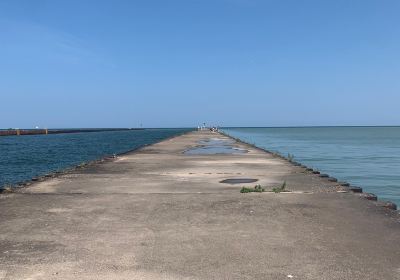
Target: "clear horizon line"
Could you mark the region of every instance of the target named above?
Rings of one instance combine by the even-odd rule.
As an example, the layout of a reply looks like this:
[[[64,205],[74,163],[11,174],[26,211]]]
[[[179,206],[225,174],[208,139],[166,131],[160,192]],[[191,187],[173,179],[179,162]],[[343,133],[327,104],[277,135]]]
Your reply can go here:
[[[53,130],[57,129],[61,130],[76,129],[124,129],[128,130],[131,129],[168,129],[191,128],[197,128],[197,126],[190,127],[190,126],[173,126],[169,127],[67,127],[61,128],[63,127],[45,128],[0,128],[0,130],[13,130],[17,129],[26,130],[46,129]],[[217,126],[223,128],[311,128],[316,127],[314,128],[323,127],[400,127],[400,125],[296,125],[292,126]]]

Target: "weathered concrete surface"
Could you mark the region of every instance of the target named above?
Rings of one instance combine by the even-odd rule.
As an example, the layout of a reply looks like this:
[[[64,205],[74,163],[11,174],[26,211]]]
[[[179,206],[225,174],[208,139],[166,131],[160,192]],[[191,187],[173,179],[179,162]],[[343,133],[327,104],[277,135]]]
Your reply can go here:
[[[386,210],[354,194],[336,192],[340,187],[272,155],[240,143],[233,144],[236,148],[247,149],[249,153],[230,155],[186,155],[183,151],[197,145],[200,139],[227,137],[209,132],[194,132],[159,143],[120,157],[115,161],[97,165],[36,184],[17,193],[0,195],[0,279],[287,279],[290,274],[295,279],[400,279],[400,225],[398,212]],[[239,194],[242,185],[252,186],[256,184],[227,185],[218,182],[229,178],[255,178],[267,189],[287,181],[287,189],[297,191],[290,194],[261,193]]]

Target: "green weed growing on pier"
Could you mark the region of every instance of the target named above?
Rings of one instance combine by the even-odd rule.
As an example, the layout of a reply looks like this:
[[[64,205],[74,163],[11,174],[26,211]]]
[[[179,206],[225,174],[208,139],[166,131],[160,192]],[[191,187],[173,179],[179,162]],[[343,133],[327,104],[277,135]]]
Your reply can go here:
[[[286,191],[286,180],[281,186],[273,188],[272,191],[275,193],[279,193],[285,191]]]
[[[253,188],[243,187],[242,188],[240,191],[240,193],[244,193],[259,192],[263,192],[266,190],[260,186],[262,185],[257,185]]]

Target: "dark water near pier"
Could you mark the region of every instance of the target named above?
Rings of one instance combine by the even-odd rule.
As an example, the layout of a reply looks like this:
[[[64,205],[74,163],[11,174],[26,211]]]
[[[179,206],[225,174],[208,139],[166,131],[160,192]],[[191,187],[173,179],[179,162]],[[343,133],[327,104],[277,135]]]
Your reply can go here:
[[[228,128],[222,130],[230,135],[271,151],[277,152],[283,155],[293,154],[296,160],[308,166],[329,174],[343,181],[348,181],[354,185],[363,187],[364,191],[375,193],[381,199],[390,200],[400,205],[400,127],[306,127],[304,128]]]
[[[183,133],[192,129],[148,129],[144,130],[113,131],[99,132],[45,135],[9,136],[0,137],[0,187],[6,185],[11,185],[41,175],[54,171],[57,171],[106,156],[121,153],[141,147],[148,144],[152,144],[169,137]]]

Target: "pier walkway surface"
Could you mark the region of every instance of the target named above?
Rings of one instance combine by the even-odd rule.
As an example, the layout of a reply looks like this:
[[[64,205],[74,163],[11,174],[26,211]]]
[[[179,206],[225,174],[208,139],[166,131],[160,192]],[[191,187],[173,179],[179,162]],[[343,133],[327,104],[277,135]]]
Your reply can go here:
[[[400,279],[400,225],[398,212],[380,207],[356,194],[340,192],[342,187],[289,162],[258,149],[213,132],[199,131],[179,136],[118,157],[114,160],[94,165],[39,182],[13,193],[0,195],[0,279],[232,279]],[[285,182],[290,193],[240,193],[241,187],[261,184],[267,191]],[[251,183],[227,184],[220,180],[243,178],[259,180]]]

